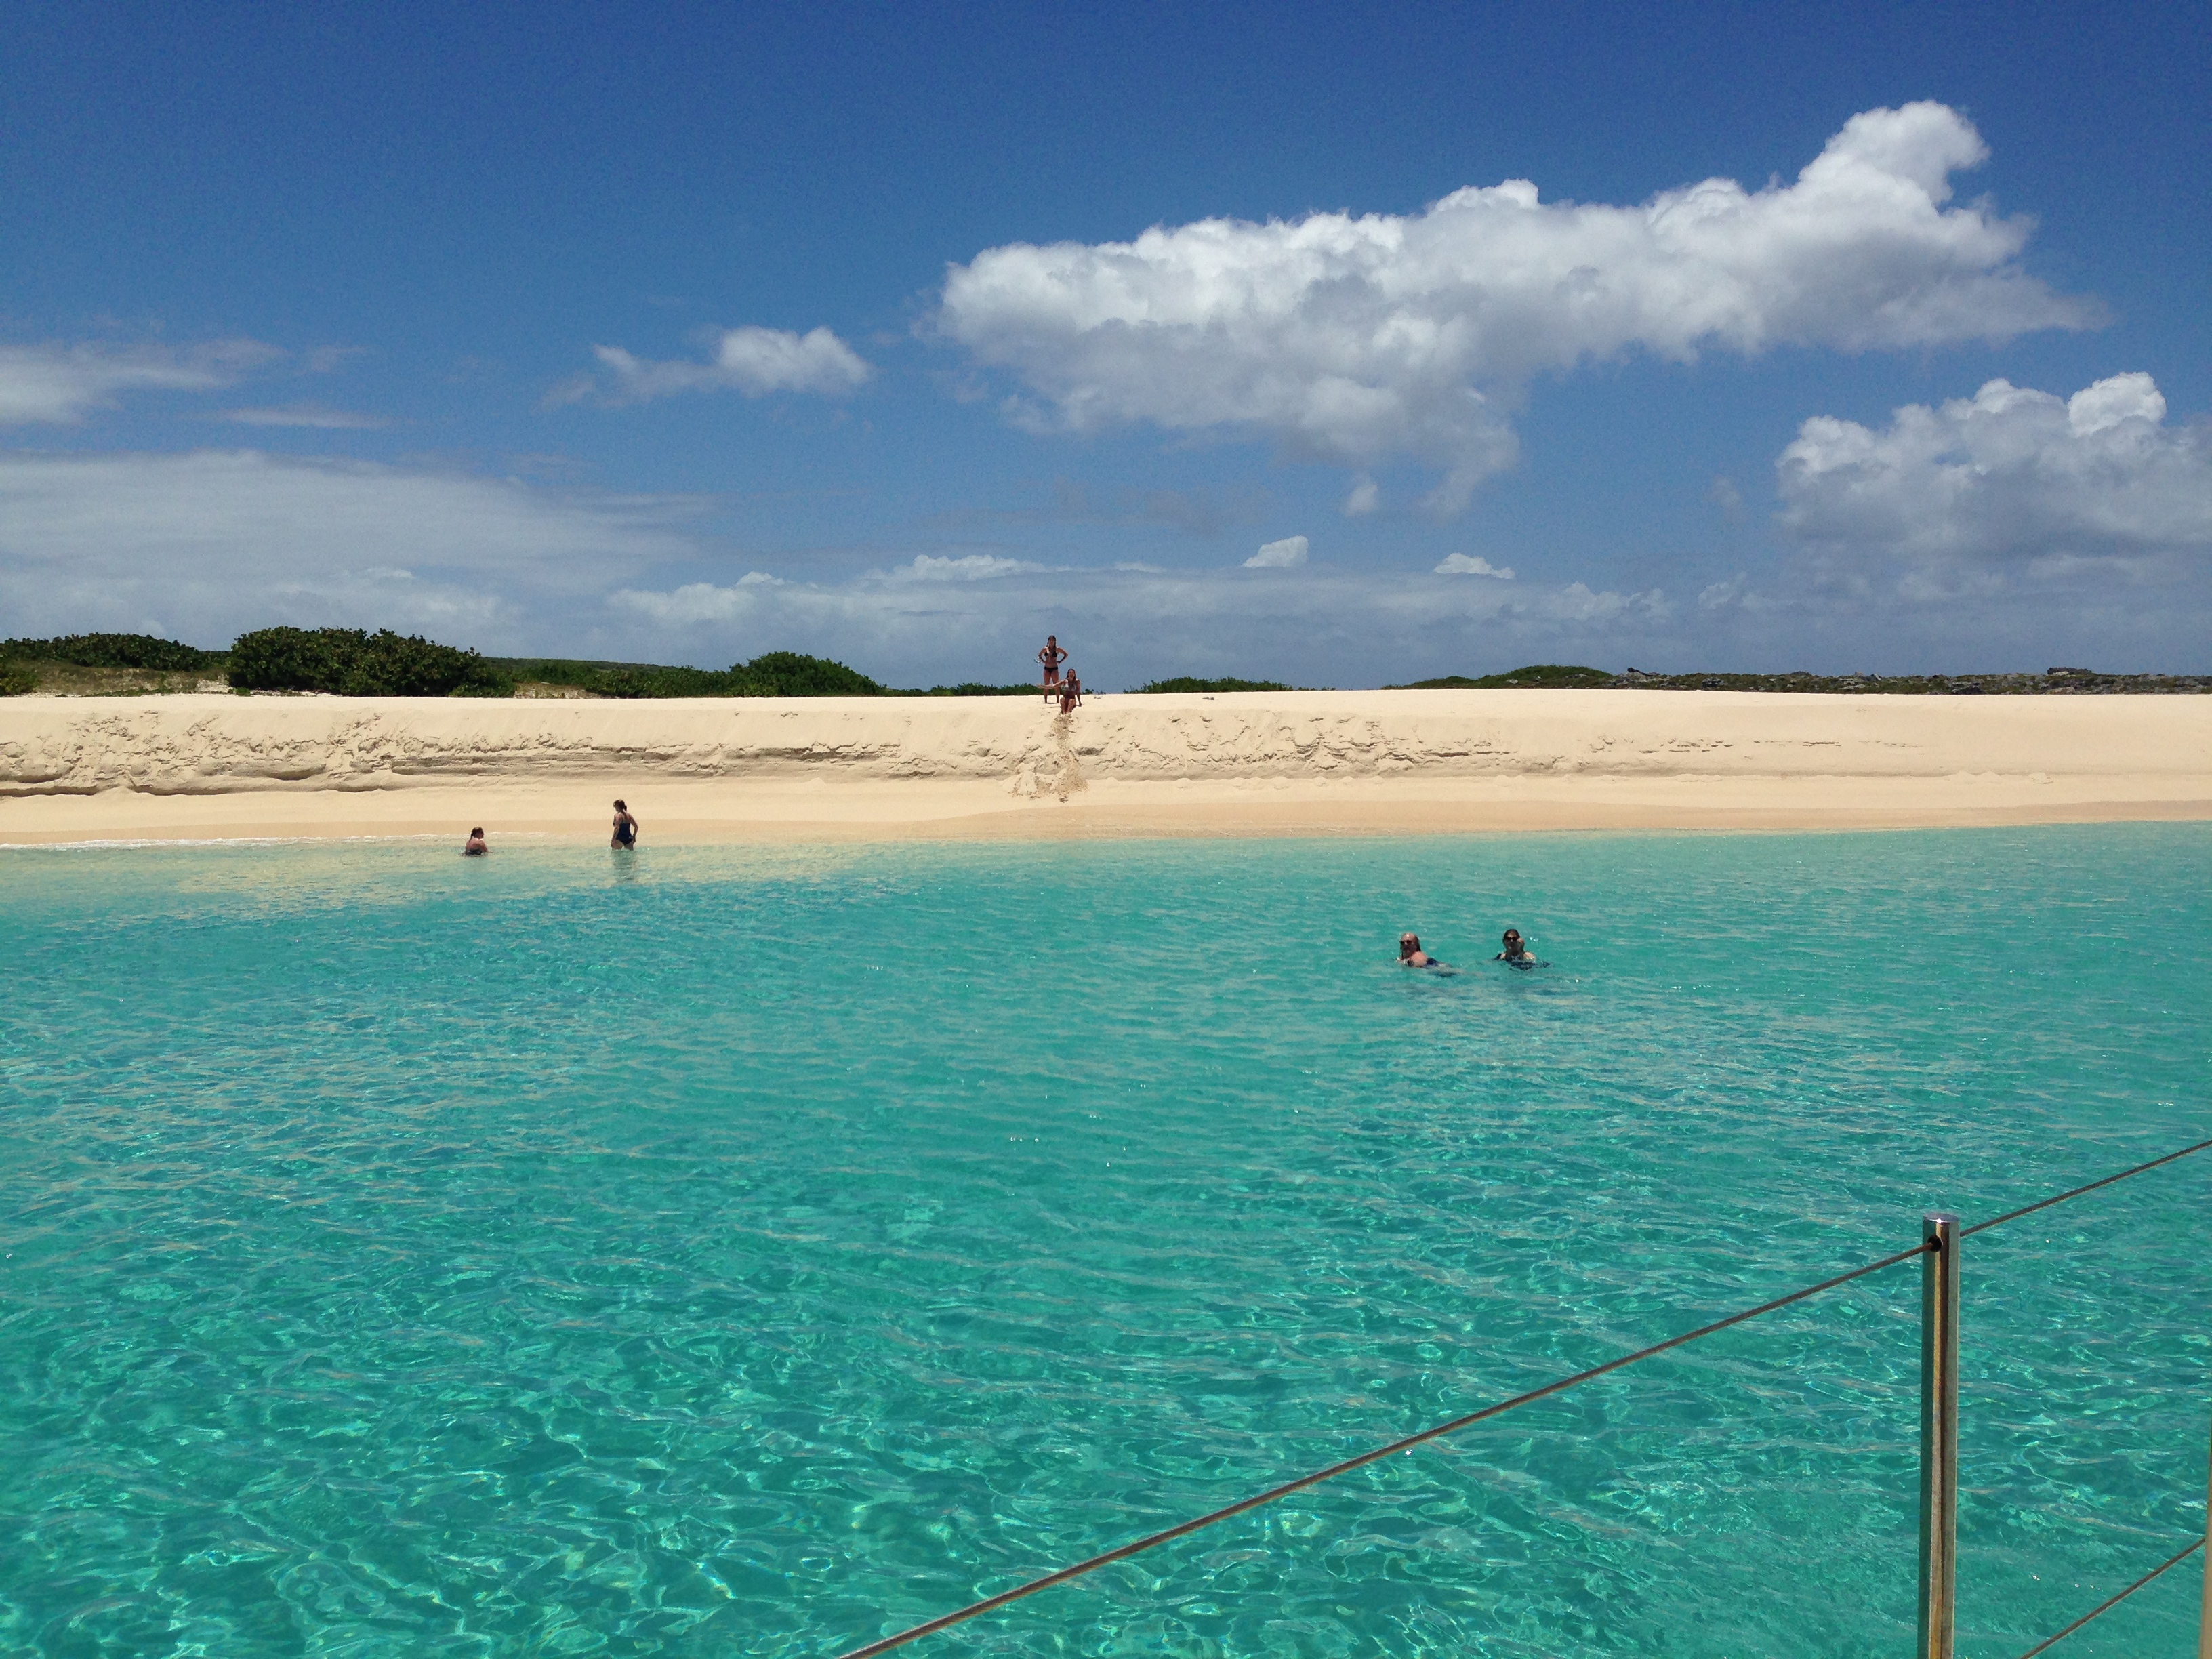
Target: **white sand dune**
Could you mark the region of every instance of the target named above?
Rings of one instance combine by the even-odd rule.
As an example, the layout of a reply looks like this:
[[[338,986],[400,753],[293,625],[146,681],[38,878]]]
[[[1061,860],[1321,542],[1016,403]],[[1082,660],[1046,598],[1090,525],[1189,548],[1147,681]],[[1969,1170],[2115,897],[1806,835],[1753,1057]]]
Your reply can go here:
[[[246,836],[450,835],[479,823],[498,835],[599,836],[617,794],[644,820],[648,839],[1373,832],[1618,827],[1832,828],[2212,817],[2212,696],[1905,696],[1512,690],[1097,696],[1069,719],[1023,698],[569,701],[179,696],[122,698],[18,697],[0,703],[0,842]]]

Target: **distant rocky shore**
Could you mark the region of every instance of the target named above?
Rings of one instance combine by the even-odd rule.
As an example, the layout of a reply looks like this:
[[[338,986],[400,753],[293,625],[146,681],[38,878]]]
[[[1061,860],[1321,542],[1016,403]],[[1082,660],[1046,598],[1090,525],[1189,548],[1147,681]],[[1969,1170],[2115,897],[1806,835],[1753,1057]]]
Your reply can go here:
[[[1854,695],[2184,695],[2212,693],[2212,675],[2114,674],[2083,668],[2052,665],[2043,672],[1961,674],[1820,676],[1803,671],[1779,673],[1656,672],[1630,667],[1620,673],[1576,666],[1541,665],[1476,679],[1456,676],[1419,682],[1402,689],[1617,689]]]
[[[1960,675],[1821,677],[1802,672],[1779,675],[1648,673],[1631,668],[1607,683],[1614,687],[1647,689],[1944,695],[2184,695],[2212,692],[2212,675],[2106,674],[2086,669],[2052,667],[2041,673],[1997,673]]]

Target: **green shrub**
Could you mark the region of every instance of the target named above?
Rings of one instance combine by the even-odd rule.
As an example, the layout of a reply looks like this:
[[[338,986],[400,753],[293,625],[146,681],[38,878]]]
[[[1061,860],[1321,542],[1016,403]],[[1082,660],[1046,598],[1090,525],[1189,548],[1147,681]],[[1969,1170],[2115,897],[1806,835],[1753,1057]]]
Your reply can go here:
[[[12,696],[26,695],[36,690],[38,678],[34,672],[15,662],[0,660],[0,696]]]
[[[485,658],[486,665],[501,678],[517,684],[527,682],[583,688],[590,685],[596,678],[609,672],[652,670],[655,665],[593,660],[532,658]]]
[[[931,688],[926,692],[900,694],[939,696],[1038,696],[1041,691],[1038,684],[996,685],[971,682],[951,685],[940,685]]]
[[[79,666],[176,672],[220,670],[226,655],[155,636],[131,634],[89,634],[42,640],[20,639],[0,641],[0,658],[58,662]]]
[[[593,696],[618,699],[691,697],[872,696],[890,695],[878,682],[839,662],[781,650],[717,671],[687,666],[533,658],[491,659],[386,629],[371,635],[358,629],[271,628],[240,636],[230,654],[230,681],[235,690],[326,691],[346,696],[511,696],[520,683],[532,681],[577,688]]]
[[[1294,688],[1282,683],[1230,678],[1207,679],[1188,677],[1176,677],[1148,683],[1138,688],[1139,694],[1203,693],[1260,691],[1286,691]]]
[[[823,696],[870,696],[884,695],[886,689],[869,677],[836,661],[791,652],[781,651],[766,653],[744,664],[733,665],[730,672],[733,677],[742,675],[763,690],[737,694],[798,697]]]
[[[579,684],[586,691],[603,697],[628,699],[727,696],[750,694],[732,681],[732,671],[707,671],[691,667],[640,665],[599,669],[565,683]]]
[[[576,684],[596,696],[620,698],[743,696],[798,697],[887,695],[883,685],[856,671],[835,661],[789,652],[772,652],[722,671],[644,665],[598,666],[555,683]]]
[[[1611,686],[1618,677],[1607,671],[1580,665],[1546,664],[1528,665],[1513,671],[1473,678],[1454,675],[1383,689],[1500,689],[1510,687],[1565,688]]]
[[[244,634],[234,643],[229,658],[229,680],[234,690],[319,691],[347,696],[437,696],[456,695],[498,695],[513,689],[477,653],[383,629],[372,635],[360,629],[276,627]]]

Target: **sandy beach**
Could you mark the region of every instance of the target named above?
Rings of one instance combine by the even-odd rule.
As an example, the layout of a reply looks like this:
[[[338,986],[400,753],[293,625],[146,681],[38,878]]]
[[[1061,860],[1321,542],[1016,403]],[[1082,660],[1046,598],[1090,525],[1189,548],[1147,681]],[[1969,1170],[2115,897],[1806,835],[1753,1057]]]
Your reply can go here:
[[[616,701],[345,699],[315,696],[19,697],[0,704],[0,843],[217,838],[456,836],[475,823],[500,836],[601,837],[617,794],[639,814],[649,842],[1490,831],[1519,829],[1842,829],[2212,817],[2212,698],[1823,696],[1739,693],[1498,690],[1096,696],[1069,719],[1025,698]]]

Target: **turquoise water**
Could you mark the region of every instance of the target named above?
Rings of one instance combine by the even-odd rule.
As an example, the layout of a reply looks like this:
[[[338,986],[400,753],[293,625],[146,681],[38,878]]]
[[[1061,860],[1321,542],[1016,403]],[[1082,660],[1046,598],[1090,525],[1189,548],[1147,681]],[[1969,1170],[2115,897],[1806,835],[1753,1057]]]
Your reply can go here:
[[[0,854],[0,932],[10,971],[0,1049],[0,1651],[40,1655],[828,1655],[1255,1488],[1915,1241],[1923,1207],[1980,1218],[2211,1133],[2212,830],[2193,825],[1820,837],[1608,836],[823,850],[506,848],[481,863],[417,844]],[[1914,1604],[1918,1270],[1882,1274],[929,1640],[919,1654],[1856,1656],[1908,1651]],[[2210,1155],[1969,1242],[1966,1253],[1961,1654],[2014,1655],[2181,1546],[2203,1522],[2212,1271],[2204,1243]],[[2187,1650],[2199,1580],[2193,1561],[2066,1644],[2069,1659]],[[1469,963],[1512,921],[1555,966],[1431,978],[1393,965],[1400,928]]]

